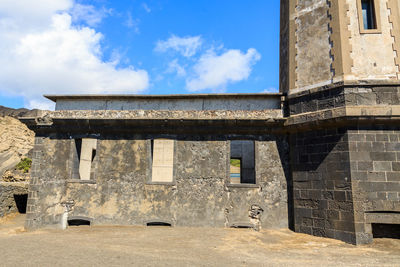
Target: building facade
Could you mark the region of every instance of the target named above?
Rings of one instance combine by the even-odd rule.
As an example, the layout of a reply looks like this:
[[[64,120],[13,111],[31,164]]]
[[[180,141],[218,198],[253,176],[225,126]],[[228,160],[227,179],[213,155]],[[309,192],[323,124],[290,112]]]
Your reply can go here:
[[[287,94],[288,117],[285,125],[290,133],[290,153],[293,184],[293,196],[295,231],[337,239],[356,244],[368,243],[372,240],[373,226],[396,224],[400,224],[400,175],[398,166],[400,158],[400,131],[399,116],[400,106],[399,59],[400,17],[399,0],[331,0],[299,1],[281,1],[281,91]]]
[[[66,223],[82,219],[94,224],[140,225],[161,223],[180,226],[279,228],[289,227],[298,232],[337,239],[356,244],[370,243],[374,232],[400,223],[400,93],[399,69],[400,7],[398,0],[299,0],[293,1],[281,0],[280,94],[136,96],[46,96],[56,102],[56,111],[44,113],[38,117],[20,119],[36,132],[36,138],[26,222],[26,228],[61,227]]]

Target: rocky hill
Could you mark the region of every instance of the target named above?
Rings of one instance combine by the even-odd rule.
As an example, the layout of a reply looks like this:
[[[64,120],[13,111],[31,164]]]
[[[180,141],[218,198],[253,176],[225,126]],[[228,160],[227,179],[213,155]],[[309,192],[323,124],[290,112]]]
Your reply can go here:
[[[33,147],[35,134],[27,128],[25,124],[22,123],[16,118],[22,116],[30,116],[38,112],[34,110],[33,111],[26,109],[13,109],[0,106],[0,178],[5,171],[14,168],[24,157],[29,157],[29,153]]]
[[[25,108],[15,109],[10,108],[6,107],[0,105],[0,117],[4,117],[7,116],[15,118],[22,117],[30,117],[35,115],[39,110],[35,109],[31,110]]]

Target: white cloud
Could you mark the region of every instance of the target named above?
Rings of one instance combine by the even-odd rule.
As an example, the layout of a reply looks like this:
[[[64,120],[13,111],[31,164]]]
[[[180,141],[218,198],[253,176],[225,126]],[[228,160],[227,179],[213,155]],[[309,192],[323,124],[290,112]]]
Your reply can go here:
[[[193,76],[186,81],[186,86],[189,91],[200,91],[206,89],[210,89],[218,91],[224,91],[228,83],[238,82],[247,79],[252,71],[252,67],[261,57],[259,53],[253,48],[249,48],[247,53],[243,53],[239,50],[229,50],[220,55],[217,55],[214,50],[210,50],[200,57],[200,58],[193,68],[194,72]]]
[[[169,73],[175,73],[179,76],[181,77],[186,76],[186,72],[185,68],[178,63],[178,59],[175,59],[169,63],[167,71]]]
[[[278,89],[274,87],[269,87],[271,88],[268,88],[262,91],[261,93],[277,93],[280,91]]]
[[[103,8],[99,10],[94,7],[95,6],[89,5],[75,4],[71,10],[72,21],[75,23],[85,22],[88,25],[92,27],[96,26],[106,17],[112,12],[110,11],[112,10]]]
[[[143,3],[142,6],[144,10],[148,13],[152,12],[151,11],[151,10],[147,4],[145,3]]]
[[[141,33],[140,32],[139,27],[140,20],[138,19],[133,19],[132,15],[129,11],[127,14],[127,18],[125,22],[125,26],[126,26],[131,29],[137,34]]]
[[[38,1],[24,0],[0,0],[0,66],[4,66],[0,74],[0,93],[5,95],[20,96],[24,97],[26,103],[29,108],[42,107],[49,105],[42,96],[43,94],[96,93],[137,93],[149,87],[148,73],[144,70],[138,70],[131,66],[124,68],[118,68],[119,59],[114,56],[111,61],[103,61],[102,56],[101,40],[103,36],[92,28],[72,25],[72,17],[70,13],[75,3],[71,0],[42,0]]]
[[[202,40],[201,36],[184,37],[180,37],[173,35],[170,38],[165,41],[158,41],[156,45],[155,51],[160,52],[165,52],[171,49],[181,54],[182,56],[187,57],[191,57],[195,55],[201,46],[203,41]]]

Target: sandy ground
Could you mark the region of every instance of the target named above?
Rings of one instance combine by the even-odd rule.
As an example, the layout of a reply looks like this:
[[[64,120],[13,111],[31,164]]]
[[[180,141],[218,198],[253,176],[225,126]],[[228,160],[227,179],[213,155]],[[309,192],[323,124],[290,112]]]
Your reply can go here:
[[[258,232],[247,229],[178,228],[162,227],[90,227],[86,226],[72,227],[64,231],[58,230],[43,230],[31,232],[25,232],[23,228],[24,215],[15,215],[0,221],[0,266],[158,266],[400,266],[400,240],[384,239],[376,239],[373,244],[357,247],[338,241],[294,233],[288,230],[265,230]]]

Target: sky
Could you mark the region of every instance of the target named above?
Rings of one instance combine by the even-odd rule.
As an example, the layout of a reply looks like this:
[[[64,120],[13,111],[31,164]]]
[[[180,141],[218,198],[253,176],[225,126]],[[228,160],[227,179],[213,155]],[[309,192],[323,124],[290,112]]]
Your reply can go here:
[[[249,93],[276,92],[279,85],[279,0],[195,0],[39,0],[0,0],[0,105],[16,108],[24,107],[29,108],[54,109],[54,104],[42,96],[45,94],[188,94],[211,93]]]

